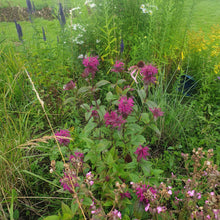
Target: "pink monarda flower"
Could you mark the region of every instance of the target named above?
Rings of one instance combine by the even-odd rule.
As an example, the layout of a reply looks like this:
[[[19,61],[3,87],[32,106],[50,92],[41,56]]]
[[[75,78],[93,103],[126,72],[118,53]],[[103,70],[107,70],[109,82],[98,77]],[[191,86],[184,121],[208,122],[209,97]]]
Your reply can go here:
[[[82,77],[87,78],[90,73],[92,74],[92,78],[96,77],[95,76],[95,74],[98,70],[97,66],[99,65],[98,57],[97,56],[95,57],[88,57],[83,59],[83,65],[86,67],[82,75]]]
[[[146,85],[149,85],[151,83],[155,84],[156,80],[156,77],[155,76],[158,72],[157,68],[153,66],[150,64],[151,65],[144,66],[141,70],[140,72],[143,76],[143,80]]]
[[[164,111],[163,113],[160,108],[152,108],[154,109],[150,108],[149,109],[153,114],[155,120],[159,117],[164,115]]]
[[[117,72],[117,73],[125,71],[124,70],[123,66],[124,68],[124,63],[119,61],[116,61],[115,65],[114,66],[111,70],[113,72]]]
[[[75,84],[72,80],[70,81],[66,84],[63,86],[63,90],[71,90],[75,88],[76,86],[76,82]]]
[[[146,157],[151,155],[149,153],[149,149],[146,145],[146,147],[143,147],[140,145],[134,153],[139,156],[137,158],[138,163],[143,157],[144,160],[148,160],[147,159]]]
[[[75,163],[82,162],[83,164],[84,154],[79,152],[75,152],[74,155],[70,155],[69,160],[74,163],[77,162]]]
[[[104,119],[107,127],[109,125],[113,127],[113,128],[118,127],[120,129],[122,124],[123,124],[127,121],[125,120],[124,120],[122,116],[117,114],[115,111],[113,111],[109,114],[108,112],[104,115]]]
[[[121,97],[119,101],[120,102],[118,106],[119,112],[125,117],[126,117],[133,111],[132,107],[133,107],[134,102],[132,98],[127,99],[127,97]]]
[[[65,137],[70,137],[71,135],[70,136],[70,131],[66,130],[60,130],[60,131],[55,133],[55,137],[56,136],[59,143],[64,145],[67,146],[70,142],[70,140],[69,139],[61,138],[62,136]]]

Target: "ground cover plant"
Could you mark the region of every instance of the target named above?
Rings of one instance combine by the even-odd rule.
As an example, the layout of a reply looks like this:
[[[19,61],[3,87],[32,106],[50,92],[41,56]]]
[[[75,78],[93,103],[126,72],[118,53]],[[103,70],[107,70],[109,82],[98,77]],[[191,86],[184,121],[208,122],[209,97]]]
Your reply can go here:
[[[218,16],[218,1],[178,1],[172,0],[165,1],[115,0],[60,1],[37,1],[7,2],[3,1],[0,6],[2,11],[9,12],[8,5],[20,10],[18,16],[1,15],[0,50],[0,120],[1,124],[0,159],[0,215],[2,219],[151,219],[220,219],[220,210],[219,184],[220,180],[219,164],[220,158],[219,133],[219,40],[220,28],[213,18]],[[206,2],[212,9],[212,17],[206,22],[214,25],[198,31],[200,23],[193,24],[193,20]]]

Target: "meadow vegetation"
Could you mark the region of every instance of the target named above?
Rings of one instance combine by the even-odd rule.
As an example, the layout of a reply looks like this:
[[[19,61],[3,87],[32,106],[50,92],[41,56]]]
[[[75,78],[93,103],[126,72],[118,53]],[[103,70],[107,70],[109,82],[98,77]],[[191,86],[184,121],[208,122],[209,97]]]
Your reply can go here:
[[[21,16],[15,17],[14,23],[3,20],[0,24],[0,160],[0,219],[43,219],[47,220],[90,219],[126,219],[220,219],[220,146],[219,142],[220,64],[220,25],[216,22],[220,16],[220,5],[218,0],[201,1],[177,0],[167,0],[165,5],[163,0],[112,0],[38,1],[1,1],[0,8],[20,7]],[[43,16],[46,7],[51,15]]]

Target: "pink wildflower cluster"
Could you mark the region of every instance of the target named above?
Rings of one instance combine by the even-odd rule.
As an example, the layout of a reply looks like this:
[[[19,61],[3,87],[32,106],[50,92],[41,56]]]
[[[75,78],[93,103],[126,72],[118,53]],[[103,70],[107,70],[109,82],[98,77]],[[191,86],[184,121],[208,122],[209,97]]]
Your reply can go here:
[[[66,138],[60,138],[63,137],[70,137],[71,136],[69,131],[67,130],[60,130],[60,131],[55,133],[55,137],[56,136],[59,143],[64,145],[67,146],[70,142],[70,140]]]
[[[130,74],[131,76],[134,80],[137,84],[138,83],[137,80],[137,78],[138,74],[142,75],[141,73],[142,67],[143,69],[146,65],[143,61],[139,61],[141,62],[138,62],[138,64],[130,67],[130,68],[127,70],[132,72]]]
[[[92,74],[92,78],[96,77],[95,76],[95,74],[98,70],[97,66],[99,65],[98,57],[97,56],[95,57],[89,57],[85,58],[84,57],[83,64],[86,68],[84,69],[84,73],[83,71],[82,77],[87,78],[90,73]]]
[[[144,147],[143,147],[140,145],[134,153],[137,155],[137,159],[138,163],[142,158],[145,160],[147,160],[147,158],[145,157],[150,156],[149,150],[148,146]]]
[[[118,109],[121,114],[125,117],[127,117],[133,110],[132,108],[134,104],[134,102],[132,98],[126,99],[128,98],[124,96],[118,101],[120,102],[118,106]]]
[[[157,197],[157,193],[156,189],[153,188],[148,185],[140,183],[141,184],[131,182],[132,187],[136,192],[137,197],[138,197],[140,202],[142,202],[145,206],[146,204],[145,208],[145,212],[146,210],[147,212],[150,207],[150,202],[155,201]]]
[[[90,172],[92,171],[88,172],[86,175],[86,179],[85,181],[88,185],[92,186],[94,183],[93,179],[94,175]]]
[[[115,65],[114,66],[111,70],[113,72],[119,72],[117,73],[122,72],[124,71],[124,70],[123,66],[124,68],[124,63],[119,61],[116,61]]]
[[[150,64],[151,65],[144,66],[141,70],[140,72],[143,76],[143,80],[146,85],[149,85],[151,83],[155,84],[156,80],[156,77],[155,76],[158,72],[157,68],[153,66]]]
[[[109,115],[108,111],[104,116],[104,119],[107,127],[109,125],[113,127],[113,128],[118,127],[120,129],[122,124],[123,124],[127,121],[123,119],[122,115],[118,115],[115,111],[112,111]]]
[[[122,218],[121,212],[115,209],[114,210],[110,212],[109,216],[111,220],[123,219]]]
[[[149,109],[153,114],[155,121],[158,117],[163,116],[164,112],[162,112],[160,108],[152,108],[154,109],[150,108]]]
[[[74,188],[77,187],[79,187],[79,184],[77,182],[77,177],[74,173],[70,174],[68,174],[64,172],[64,177],[60,179],[60,182],[63,187],[64,190],[68,190],[71,194],[72,193],[74,192]]]

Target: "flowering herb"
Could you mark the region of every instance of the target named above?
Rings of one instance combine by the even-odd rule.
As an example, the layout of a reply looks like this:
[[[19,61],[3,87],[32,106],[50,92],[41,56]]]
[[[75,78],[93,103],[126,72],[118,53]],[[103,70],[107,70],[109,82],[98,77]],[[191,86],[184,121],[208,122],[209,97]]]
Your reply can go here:
[[[111,70],[113,72],[119,72],[117,73],[122,72],[124,71],[124,63],[119,61],[116,61],[115,65],[114,66]]]
[[[119,101],[120,102],[118,106],[119,112],[125,117],[126,117],[133,111],[132,107],[133,107],[134,102],[132,98],[126,99],[128,98],[123,96]]]
[[[22,41],[23,33],[22,34],[22,29],[20,25],[21,24],[18,24],[15,20],[15,24],[18,36],[19,40]]]
[[[59,19],[61,26],[64,26],[66,23],[66,21],[62,6],[62,5],[63,4],[59,3],[59,17],[60,15]]]
[[[156,80],[156,77],[155,76],[158,72],[157,68],[151,65],[146,65],[148,66],[144,66],[141,70],[140,73],[142,74],[144,83],[147,85],[149,85],[151,83],[155,84]]]
[[[149,149],[146,145],[146,147],[142,147],[141,144],[134,153],[139,156],[137,158],[138,163],[142,158],[145,160],[147,160],[147,158],[145,157],[150,156]]]
[[[55,136],[57,136],[57,139],[59,143],[64,145],[67,146],[70,142],[70,140],[69,139],[61,138],[62,136],[65,137],[70,137],[71,136],[69,131],[67,130],[60,130],[60,131],[55,133]]]
[[[108,111],[104,116],[104,118],[106,126],[110,125],[111,126],[114,128],[117,127],[120,129],[122,124],[123,124],[127,121],[125,120],[124,120],[122,116],[117,114],[115,111],[112,111],[109,115]]]
[[[134,80],[137,84],[138,82],[137,81],[137,77],[140,72],[140,75],[142,75],[141,71],[143,67],[144,68],[146,66],[144,62],[143,61],[139,61],[141,62],[138,62],[138,64],[130,67],[130,68],[127,70],[132,72],[130,74],[131,76]],[[136,74],[134,77],[135,72]]]
[[[92,76],[93,79],[95,76],[95,74],[98,70],[97,66],[99,65],[98,57],[97,56],[95,57],[88,57],[83,59],[83,65],[87,68],[85,68],[83,73],[82,76],[82,77],[86,78],[84,77],[88,77],[88,76],[91,72]]]
[[[30,0],[26,0],[27,7],[28,9],[28,13],[31,14],[32,12],[32,5]]]
[[[164,111],[163,113],[160,108],[152,108],[154,109],[150,108],[149,109],[153,114],[155,120],[159,117],[164,115]]]

